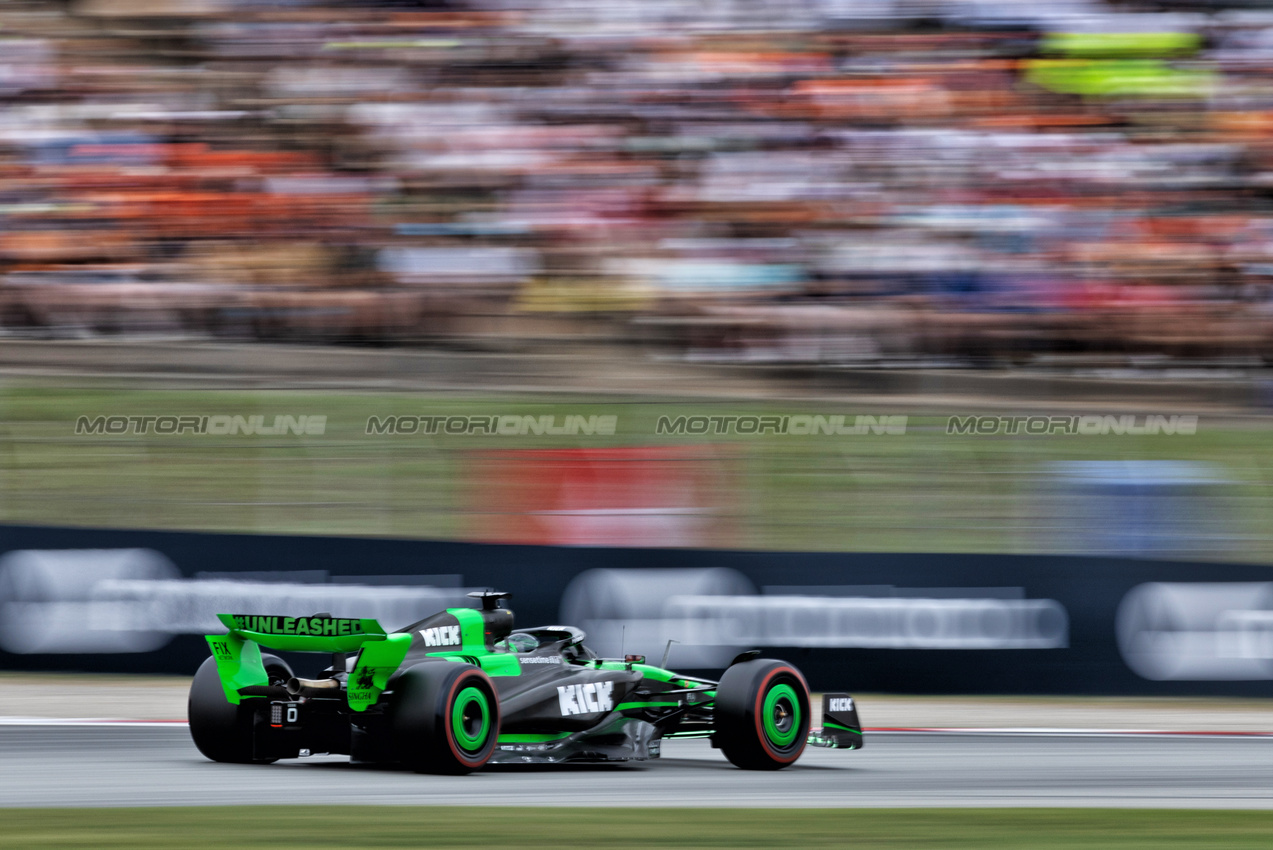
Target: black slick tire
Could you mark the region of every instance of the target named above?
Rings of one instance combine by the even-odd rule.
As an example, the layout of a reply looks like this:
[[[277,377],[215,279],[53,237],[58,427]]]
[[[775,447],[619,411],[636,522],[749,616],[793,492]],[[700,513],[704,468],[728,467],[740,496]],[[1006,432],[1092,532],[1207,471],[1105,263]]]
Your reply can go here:
[[[730,762],[740,768],[754,770],[776,770],[789,766],[799,758],[806,745],[811,720],[809,691],[802,674],[792,665],[776,660],[757,659],[730,666],[722,676],[716,694],[714,711],[716,730],[713,740]]]
[[[213,658],[207,658],[194,676],[188,699],[188,718],[190,732],[196,746],[203,755],[213,761],[242,764],[269,764],[275,759],[253,759],[253,728],[256,704],[261,703],[261,699],[245,699],[237,706],[227,701]],[[262,654],[262,661],[272,682],[285,681],[293,676],[290,666],[278,656]]]
[[[402,763],[416,772],[455,775],[467,774],[483,766],[493,754],[498,738],[500,719],[498,697],[493,683],[487,674],[473,665],[438,661],[419,664],[403,672],[392,684],[393,696],[389,706],[388,719],[396,750]]]

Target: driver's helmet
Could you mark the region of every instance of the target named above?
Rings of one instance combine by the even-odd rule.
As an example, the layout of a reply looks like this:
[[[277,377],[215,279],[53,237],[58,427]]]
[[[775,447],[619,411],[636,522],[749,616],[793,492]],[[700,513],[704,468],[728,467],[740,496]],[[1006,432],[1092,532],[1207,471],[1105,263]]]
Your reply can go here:
[[[508,650],[515,653],[528,653],[533,651],[539,647],[539,640],[530,634],[520,633],[513,633],[508,636],[503,643],[507,646]]]

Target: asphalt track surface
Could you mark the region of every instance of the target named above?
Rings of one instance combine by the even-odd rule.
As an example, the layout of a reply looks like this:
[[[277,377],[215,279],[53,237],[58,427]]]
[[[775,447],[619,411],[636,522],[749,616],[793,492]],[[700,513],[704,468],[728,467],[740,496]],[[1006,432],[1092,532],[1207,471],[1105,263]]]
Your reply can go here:
[[[418,775],[404,771],[353,767],[342,757],[317,756],[259,767],[209,763],[195,750],[184,725],[57,726],[0,725],[0,805],[13,807],[289,804],[433,804],[805,807],[909,806],[1028,806],[1213,808],[1273,808],[1273,736],[1056,733],[879,732],[869,734],[865,750],[848,752],[808,748],[796,766],[777,773],[739,771],[703,741],[666,741],[662,760],[613,766],[496,767],[461,778]]]

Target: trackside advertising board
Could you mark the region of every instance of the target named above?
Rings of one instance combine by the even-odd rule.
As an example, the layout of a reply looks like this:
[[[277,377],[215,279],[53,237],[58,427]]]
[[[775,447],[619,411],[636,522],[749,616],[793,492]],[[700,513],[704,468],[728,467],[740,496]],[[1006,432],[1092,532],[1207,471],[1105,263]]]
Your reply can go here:
[[[209,653],[203,636],[225,630],[217,614],[233,613],[250,626],[311,641],[314,628],[339,630],[341,622],[374,621],[390,631],[447,607],[472,605],[468,590],[494,588],[510,591],[518,626],[569,624],[586,630],[589,645],[607,657],[636,652],[690,671],[719,669],[739,652],[753,648],[798,664],[814,687],[904,693],[1026,693],[1136,695],[1266,695],[1273,692],[1273,571],[1261,566],[1052,556],[755,552],[705,549],[661,549],[473,544],[414,540],[244,535],[0,526],[0,670],[67,670],[191,674]],[[315,662],[311,655],[297,671],[303,676]]]

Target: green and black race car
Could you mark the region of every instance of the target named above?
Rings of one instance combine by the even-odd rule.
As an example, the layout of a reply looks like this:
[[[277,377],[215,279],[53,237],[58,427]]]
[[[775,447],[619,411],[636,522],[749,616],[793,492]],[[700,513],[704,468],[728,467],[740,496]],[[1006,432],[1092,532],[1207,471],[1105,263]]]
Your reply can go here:
[[[389,634],[375,620],[219,614],[230,633],[206,637],[213,654],[197,671],[189,695],[189,727],[197,748],[213,761],[263,764],[308,753],[348,754],[355,763],[402,764],[419,772],[465,774],[490,763],[540,763],[641,760],[658,757],[662,739],[706,737],[734,764],[745,769],[779,769],[794,763],[807,745],[848,749],[862,747],[862,731],[853,699],[847,694],[824,695],[821,729],[811,729],[810,695],[802,674],[790,664],[743,652],[716,681],[685,676],[648,664],[642,656],[603,660],[583,645],[584,632],[569,626],[551,626],[513,630],[513,613],[499,606],[506,593],[480,592],[481,608],[452,608]],[[297,678],[285,661],[260,649],[332,653],[332,664],[314,679]]]

